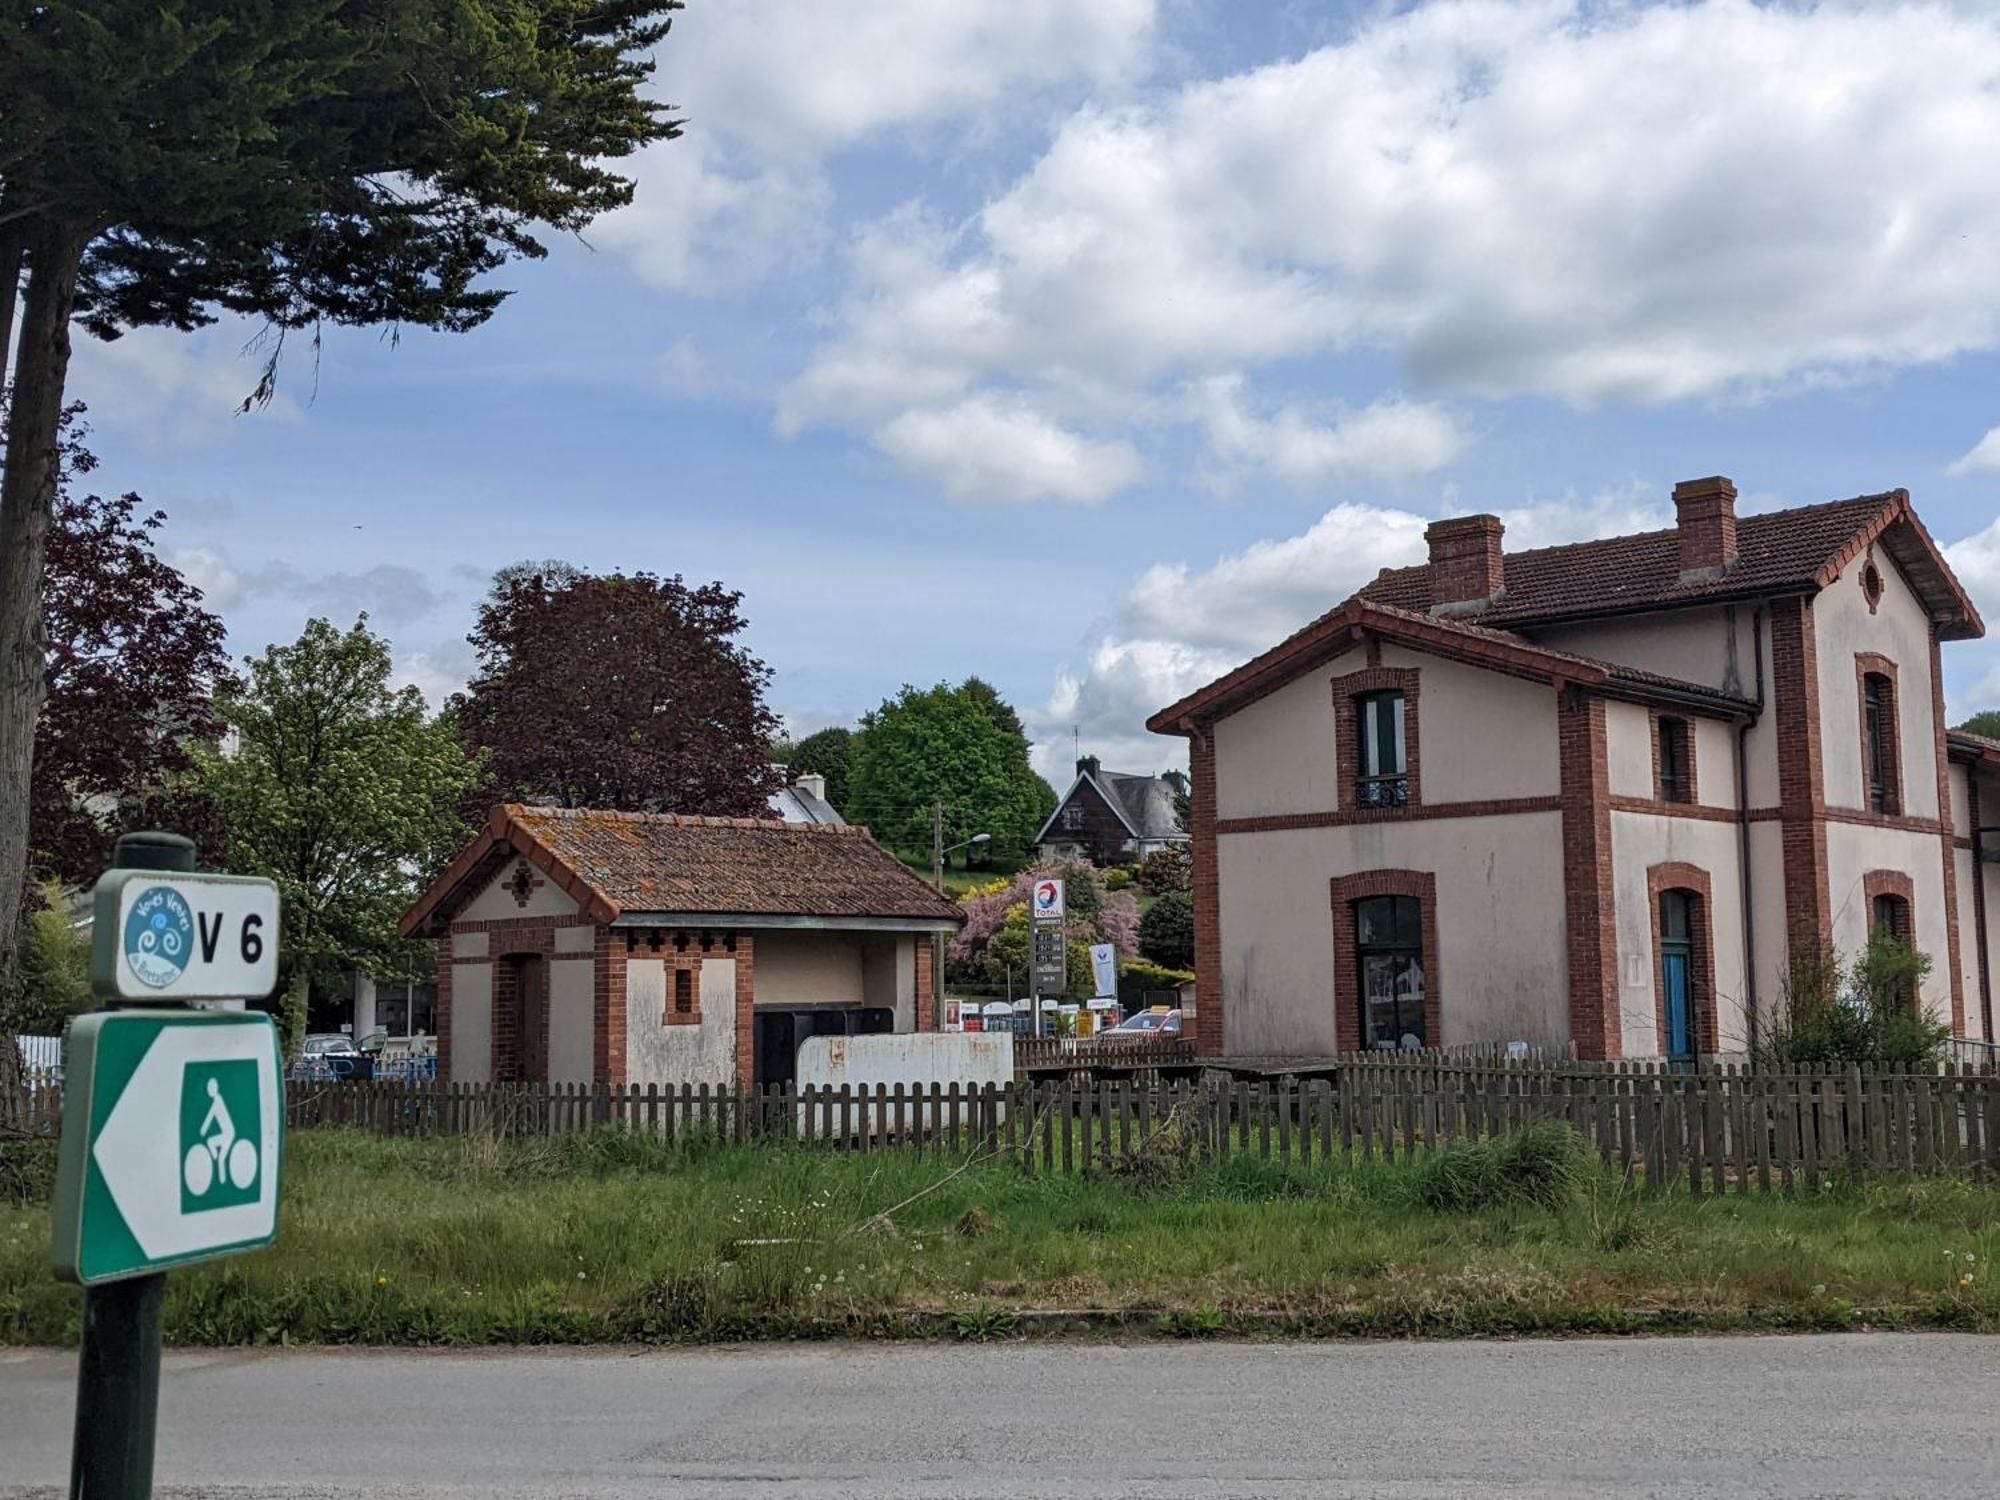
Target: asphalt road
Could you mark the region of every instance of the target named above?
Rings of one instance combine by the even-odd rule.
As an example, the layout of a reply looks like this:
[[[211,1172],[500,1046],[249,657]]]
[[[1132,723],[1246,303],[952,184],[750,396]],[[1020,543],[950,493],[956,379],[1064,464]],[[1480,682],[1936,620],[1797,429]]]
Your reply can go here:
[[[2000,1343],[1969,1335],[1859,1335],[1581,1342],[1263,1345],[1211,1344],[770,1347],[692,1352],[244,1352],[172,1354],[164,1380],[157,1480],[159,1495],[321,1497],[608,1496],[886,1497],[1361,1496],[1990,1496],[2000,1490]],[[51,1352],[0,1351],[0,1496],[57,1495],[66,1478],[75,1357]]]

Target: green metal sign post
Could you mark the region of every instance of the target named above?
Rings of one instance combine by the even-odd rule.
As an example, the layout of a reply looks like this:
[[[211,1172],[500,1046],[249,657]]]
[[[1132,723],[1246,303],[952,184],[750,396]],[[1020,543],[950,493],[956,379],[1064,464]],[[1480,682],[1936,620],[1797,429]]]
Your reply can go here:
[[[52,1260],[56,1276],[86,1287],[71,1484],[71,1496],[94,1500],[142,1500],[150,1494],[156,1428],[163,1296],[166,1269],[260,1248],[275,1238],[283,1143],[282,1069],[276,1029],[261,1012],[191,1010],[179,1000],[263,997],[275,982],[278,911],[276,889],[267,881],[193,873],[194,845],[176,835],[152,833],[121,838],[116,865],[97,885],[93,934],[93,988],[109,1007],[72,1022],[65,1050],[66,1095],[54,1209]]]

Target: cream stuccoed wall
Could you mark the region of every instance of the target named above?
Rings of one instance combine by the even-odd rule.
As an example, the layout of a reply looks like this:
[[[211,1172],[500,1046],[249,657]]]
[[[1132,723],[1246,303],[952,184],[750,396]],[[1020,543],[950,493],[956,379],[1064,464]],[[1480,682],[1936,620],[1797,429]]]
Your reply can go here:
[[[1548,686],[1387,644],[1381,651],[1382,666],[1420,670],[1418,756],[1422,799],[1426,804],[1558,795],[1561,787],[1555,695]],[[1342,804],[1341,784],[1354,768],[1339,766],[1331,681],[1365,667],[1365,655],[1358,649],[1288,683],[1216,724],[1217,815],[1223,819],[1334,811]]]
[[[1366,664],[1358,649],[1289,682],[1218,723],[1214,732],[1218,818],[1228,819],[1331,810],[1337,806],[1336,729],[1330,683],[1333,677],[1352,673]]]
[[[864,1003],[869,1007],[892,1009],[895,1015],[894,1026],[899,1033],[916,1029],[915,993],[915,965],[916,943],[930,941],[928,935],[917,937],[902,934],[883,933],[862,935]],[[763,949],[759,944],[760,969]]]
[[[1651,714],[1644,705],[1612,701],[1606,704],[1607,752],[1611,791],[1614,796],[1654,797],[1656,787],[1656,755]],[[1737,806],[1736,729],[1730,722],[1683,714],[1693,739],[1696,773],[1696,803],[1702,806],[1733,809]]]
[[[1959,906],[1960,968],[1964,1009],[1964,1026],[1961,1034],[1968,1038],[1986,1040],[1978,968],[1978,910],[1975,902],[1973,881],[1979,877],[1971,850],[1955,849],[1956,884]]]
[[[1844,958],[1863,952],[1869,941],[1870,910],[1863,883],[1867,871],[1884,870],[1906,873],[1911,878],[1915,946],[1932,957],[1933,969],[1921,988],[1926,1008],[1939,1019],[1950,1019],[1950,977],[1941,839],[1935,834],[1834,822],[1826,827],[1833,950]]]
[[[1939,813],[1928,616],[1896,565],[1884,552],[1874,556],[1885,587],[1878,609],[1871,615],[1860,583],[1866,559],[1858,558],[1814,600],[1826,805],[1861,810],[1866,804],[1855,657],[1858,653],[1873,652],[1895,661],[1904,814],[1934,818]]]
[[[1421,796],[1426,804],[1559,795],[1560,755],[1556,696],[1551,686],[1386,644],[1381,651],[1382,666],[1421,671],[1418,705]]]
[[[509,862],[453,920],[509,920],[521,918],[571,916],[579,910],[577,903],[538,869],[524,860],[515,859]],[[525,905],[519,902],[509,887],[517,868],[527,867],[531,879],[542,883],[533,887]]]
[[[1752,696],[1755,666],[1751,653],[1751,606],[1705,606],[1700,608],[1658,612],[1536,629],[1532,636],[1538,644],[1649,670],[1744,697]]]
[[[1768,700],[1771,668],[1771,646],[1768,616],[1762,605],[1747,604],[1657,613],[1533,631],[1536,643],[1658,672],[1708,686],[1754,702],[1761,680]],[[1711,806],[1737,806],[1734,727],[1721,721],[1696,718],[1698,801]],[[1768,713],[1750,729],[1746,744],[1745,771],[1751,807],[1772,807],[1778,802],[1777,735],[1773,716]],[[1618,795],[1651,795],[1649,730],[1643,766],[1633,750],[1640,741],[1628,718],[1621,771],[1620,731],[1614,728],[1611,746],[1613,790]],[[1628,713],[1645,714],[1637,705],[1627,705]]]
[[[1410,869],[1434,872],[1444,1045],[1518,1041],[1557,1047],[1568,1041],[1564,893],[1559,814],[1552,812],[1219,835],[1218,854],[1226,1049],[1233,1053],[1327,1054],[1336,1050],[1335,1005],[1357,1005],[1356,996],[1336,993],[1329,880],[1336,876],[1377,869]]]
[[[1787,920],[1783,874],[1782,826],[1772,819],[1750,824],[1748,882],[1750,887],[1755,949],[1756,995],[1762,1017],[1777,1015],[1788,973]]]
[[[666,962],[660,959],[632,958],[627,960],[626,1065],[628,1082],[643,1085],[731,1086],[736,1078],[736,1048],[735,959],[703,959],[699,978],[700,1022],[693,1024],[666,1025]],[[761,969],[761,939],[757,950]]]
[[[1628,1059],[1660,1056],[1658,995],[1659,965],[1653,942],[1653,904],[1647,872],[1655,865],[1672,862],[1693,865],[1710,875],[1711,895],[1707,916],[1712,942],[1716,1035],[1721,1053],[1741,1053],[1749,1049],[1738,828],[1734,824],[1614,810],[1611,821],[1623,1050]]]
[[[868,934],[779,930],[759,933],[756,939],[756,978],[755,1003],[759,1006],[860,1005],[867,996],[864,947]]]
[[[595,959],[591,957],[558,958],[549,964],[547,1069],[549,1081],[557,1083],[590,1083],[593,1078],[594,1052]]]
[[[481,1084],[491,1082],[492,1006],[492,963],[454,962],[452,966],[450,1005],[451,1049],[448,1074],[454,1083]]]

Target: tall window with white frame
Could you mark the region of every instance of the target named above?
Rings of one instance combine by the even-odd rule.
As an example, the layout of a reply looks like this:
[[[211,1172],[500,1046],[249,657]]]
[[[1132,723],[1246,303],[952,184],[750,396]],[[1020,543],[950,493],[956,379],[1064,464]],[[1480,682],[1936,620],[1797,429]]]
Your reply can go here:
[[[1408,775],[1405,734],[1405,696],[1399,689],[1367,693],[1355,699],[1357,754],[1355,801],[1359,808],[1401,808],[1408,803]]]
[[[1367,897],[1354,903],[1355,927],[1363,1044],[1371,1050],[1419,1049],[1427,1044],[1424,1015],[1425,988],[1420,901],[1410,896]]]

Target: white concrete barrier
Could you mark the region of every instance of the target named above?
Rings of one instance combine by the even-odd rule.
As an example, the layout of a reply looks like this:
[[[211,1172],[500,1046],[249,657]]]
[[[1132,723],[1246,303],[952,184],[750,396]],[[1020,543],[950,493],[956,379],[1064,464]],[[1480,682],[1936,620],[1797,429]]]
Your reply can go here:
[[[957,1084],[962,1099],[989,1084],[1004,1089],[1014,1079],[1013,1035],[1002,1033],[930,1032],[810,1037],[798,1048],[796,1085],[802,1095],[807,1088],[868,1090],[886,1088],[892,1096],[900,1084],[906,1100],[919,1092],[926,1097],[921,1105],[905,1105],[905,1120],[927,1131],[945,1122],[933,1119],[928,1097],[934,1084],[943,1092]],[[854,1129],[873,1131],[879,1123],[873,1117],[873,1105],[855,1109]],[[802,1135],[820,1133],[822,1121],[810,1118],[804,1104],[799,1107]]]

